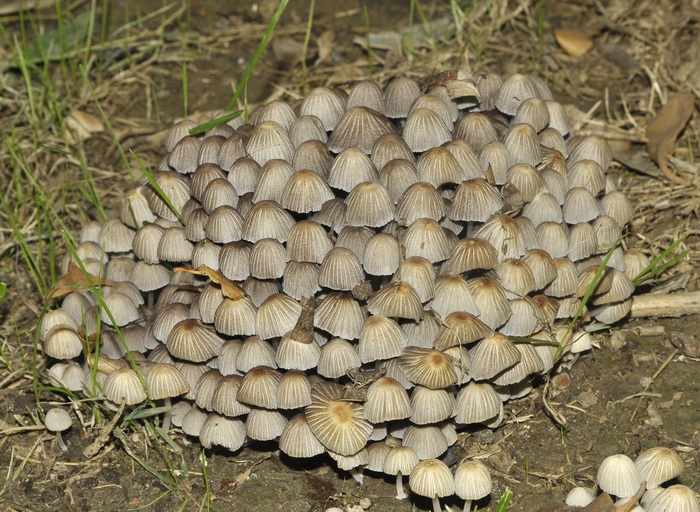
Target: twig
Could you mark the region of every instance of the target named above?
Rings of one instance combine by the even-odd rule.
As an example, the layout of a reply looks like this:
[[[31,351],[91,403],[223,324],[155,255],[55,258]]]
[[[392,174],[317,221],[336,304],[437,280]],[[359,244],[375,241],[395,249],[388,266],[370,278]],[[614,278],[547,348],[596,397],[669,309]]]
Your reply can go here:
[[[7,436],[12,435],[17,433],[21,433],[29,431],[45,430],[45,425],[33,425],[29,426],[14,427],[10,428],[0,431],[0,436]]]
[[[644,395],[647,394],[650,388],[655,381],[655,380],[666,367],[678,353],[678,349],[674,349],[671,353],[652,376],[650,380],[645,387],[640,397],[636,407],[631,416],[629,421],[633,421],[645,397]]]
[[[122,415],[126,405],[122,403],[119,409],[109,423],[103,427],[97,439],[83,451],[83,455],[87,458],[90,458],[96,455],[99,451],[106,443]]]
[[[691,314],[697,314],[700,309],[700,292],[686,292],[684,293],[662,294],[646,294],[633,297],[633,303],[631,313],[631,318],[654,317],[678,317]]]

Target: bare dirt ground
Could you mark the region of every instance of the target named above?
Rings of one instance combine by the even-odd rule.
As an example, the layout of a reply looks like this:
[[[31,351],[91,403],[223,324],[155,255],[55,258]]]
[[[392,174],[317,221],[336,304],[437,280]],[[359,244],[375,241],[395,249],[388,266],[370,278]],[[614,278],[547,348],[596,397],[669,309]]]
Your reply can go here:
[[[0,108],[3,163],[14,158],[9,148],[22,148],[27,174],[0,171],[0,185],[5,195],[0,223],[0,281],[8,284],[8,296],[0,306],[0,467],[5,478],[0,493],[0,509],[11,511],[96,510],[217,510],[311,512],[334,506],[353,506],[368,498],[374,511],[428,510],[427,500],[395,501],[393,480],[368,474],[362,487],[321,459],[301,464],[284,456],[271,445],[252,445],[233,455],[223,450],[206,451],[203,467],[201,447],[174,433],[177,446],[159,446],[141,429],[125,429],[119,439],[111,434],[97,457],[86,459],[82,451],[99,436],[105,422],[93,421],[90,404],[75,405],[84,421],[65,436],[69,452],[63,453],[38,420],[37,408],[66,400],[65,394],[34,385],[47,383],[44,357],[34,350],[34,327],[44,302],[16,237],[22,234],[44,280],[51,282],[51,251],[66,252],[59,234],[41,228],[46,218],[25,175],[41,183],[66,228],[74,231],[99,213],[80,190],[85,184],[78,162],[84,161],[95,179],[95,192],[108,214],[117,210],[119,199],[132,180],[108,130],[92,133],[80,142],[68,142],[58,121],[76,109],[99,117],[98,100],[120,142],[149,166],[158,162],[164,130],[183,115],[183,62],[187,62],[189,114],[223,109],[253,55],[276,3],[232,2],[223,8],[213,1],[170,5],[150,1],[113,4],[93,61],[78,53],[74,58],[36,62],[35,82],[28,88],[15,52],[59,27],[53,1],[46,10],[29,9],[31,32],[23,37],[18,9],[2,8]],[[616,158],[612,173],[637,209],[624,244],[653,256],[687,234],[679,249],[690,251],[678,264],[658,278],[668,292],[698,291],[698,186],[700,71],[700,3],[696,1],[589,1],[566,4],[554,0],[486,1],[451,8],[449,3],[416,2],[400,8],[389,1],[368,2],[366,19],[360,2],[317,2],[304,72],[299,64],[307,27],[308,6],[301,2],[289,6],[250,82],[248,101],[253,104],[275,98],[296,99],[312,86],[341,83],[371,76],[382,82],[401,73],[419,77],[453,67],[486,67],[504,75],[520,72],[543,75],[584,133],[603,134],[611,140]],[[676,319],[627,320],[595,338],[600,347],[582,356],[570,371],[571,385],[552,388],[547,403],[565,425],[560,425],[545,411],[542,385],[525,399],[508,403],[506,425],[498,430],[466,430],[450,457],[479,456],[489,464],[494,478],[491,508],[507,487],[515,494],[509,511],[533,511],[562,502],[567,491],[576,485],[593,486],[599,461],[615,452],[635,456],[642,450],[661,445],[678,449],[687,466],[679,482],[700,491],[700,362],[671,345],[675,332],[696,340],[700,333],[698,314]],[[690,121],[679,137],[671,168],[688,182],[685,186],[665,178],[645,150],[647,121],[679,91],[693,94],[695,105]],[[50,83],[60,95],[41,123],[32,124]],[[69,21],[90,10],[90,5],[79,2],[61,13]],[[561,46],[567,42],[589,49],[579,57],[570,56]],[[139,461],[178,482],[166,482],[150,474]],[[79,64],[88,66],[92,89],[83,82]],[[578,40],[567,31],[556,41],[554,30],[579,31]],[[94,39],[98,37],[102,12],[98,9]],[[9,211],[14,212],[17,226],[11,226]],[[447,504],[462,507],[456,498]]]

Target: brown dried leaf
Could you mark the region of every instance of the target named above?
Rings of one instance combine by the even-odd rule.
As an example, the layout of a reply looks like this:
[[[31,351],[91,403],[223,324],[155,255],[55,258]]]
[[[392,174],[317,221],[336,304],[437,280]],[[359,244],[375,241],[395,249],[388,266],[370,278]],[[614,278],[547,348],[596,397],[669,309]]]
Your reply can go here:
[[[593,47],[593,42],[587,35],[580,31],[575,29],[554,29],[554,35],[556,40],[560,47],[569,55],[575,57],[580,57]]]
[[[691,117],[694,109],[694,96],[688,93],[681,93],[673,96],[667,103],[648,124],[646,133],[648,141],[647,150],[652,159],[656,161],[664,175],[673,182],[680,184],[687,184],[687,180],[681,176],[674,174],[668,166],[669,156],[673,154],[676,148],[675,143],[676,139],[683,130]]]
[[[72,292],[79,287],[84,288],[97,285],[113,286],[117,283],[106,279],[102,279],[89,273],[85,274],[78,265],[69,262],[68,273],[58,280],[45,294],[45,298],[54,298],[62,296]]]
[[[65,135],[68,142],[73,143],[89,139],[94,133],[98,133],[104,131],[104,125],[100,119],[95,116],[79,110],[72,110],[64,119],[64,125]]]
[[[302,310],[295,326],[291,333],[291,339],[300,343],[307,344],[311,344],[313,341],[313,336],[314,326],[313,322],[315,309],[320,302],[314,298],[304,298],[301,302]]]
[[[190,269],[183,267],[178,267],[174,268],[175,271],[179,271],[197,275],[206,275],[215,283],[220,285],[222,292],[224,296],[233,300],[238,300],[246,296],[245,291],[239,286],[225,276],[219,271],[212,269],[205,265],[201,265],[196,269]]]
[[[332,56],[335,46],[335,32],[329,29],[324,32],[317,40],[318,54],[318,58],[314,65],[316,66],[323,62],[330,61],[332,60]]]

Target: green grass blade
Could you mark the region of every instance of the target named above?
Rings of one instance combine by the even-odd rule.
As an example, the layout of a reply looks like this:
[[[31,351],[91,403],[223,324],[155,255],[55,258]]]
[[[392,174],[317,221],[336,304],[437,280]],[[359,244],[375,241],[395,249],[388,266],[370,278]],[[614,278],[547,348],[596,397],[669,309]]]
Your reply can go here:
[[[315,10],[315,0],[311,0],[309,8],[309,13],[301,57],[301,82],[302,88],[306,93],[307,89],[307,67],[306,63],[308,50],[313,24],[313,18]]]
[[[166,412],[169,410],[169,407],[162,406],[153,408],[151,407],[146,408],[144,407],[140,407],[136,409],[124,417],[123,420],[124,423],[141,419],[146,418],[157,416]]]
[[[104,111],[101,104],[98,99],[93,86],[92,82],[89,77],[87,69],[85,66],[81,66],[81,70],[83,81],[87,87],[98,109],[101,118],[108,130],[112,139],[116,146],[125,165],[129,172],[131,178],[135,181],[135,178],[131,164],[128,159],[124,150],[108,117]]]
[[[129,446],[124,432],[118,427],[116,427],[113,432],[116,438],[120,440],[123,447],[127,454],[131,457],[148,472],[159,480],[169,488],[178,488],[178,483],[170,477],[159,472],[146,461],[133,452]]]
[[[675,265],[679,261],[688,255],[689,251],[683,251],[664,264],[660,263],[681,244],[685,241],[688,235],[686,234],[676,241],[659,255],[652,260],[648,266],[633,279],[634,286],[639,286],[643,284],[651,278],[655,278],[669,268]]]
[[[373,68],[373,53],[371,45],[370,36],[371,35],[370,18],[366,0],[363,0],[362,5],[363,15],[365,27],[367,50],[368,74],[372,76]]]
[[[281,0],[281,1],[273,17],[270,21],[263,37],[244,75],[226,109],[231,110],[236,106],[239,98],[246,88],[249,80],[263,53],[266,48],[273,33],[281,17],[290,0]],[[228,122],[223,120],[226,116],[220,117],[202,125],[196,126],[190,130],[190,135],[196,135],[204,132],[210,128]]]
[[[607,265],[615,250],[618,246],[621,240],[618,238],[608,251],[604,259],[598,267],[594,278],[588,287],[574,316],[570,322],[564,335],[558,347],[554,357],[555,360],[561,356],[566,342],[569,338],[577,322],[584,310],[596,288],[606,269]]]
[[[513,496],[512,490],[511,492],[510,489],[506,488],[494,512],[504,512],[506,511],[511,500]]]
[[[133,156],[137,163],[137,164],[151,185],[159,196],[166,204],[176,217],[183,227],[187,226],[179,211],[175,208],[170,200],[160,187],[151,173],[132,150],[130,150],[131,155]]]

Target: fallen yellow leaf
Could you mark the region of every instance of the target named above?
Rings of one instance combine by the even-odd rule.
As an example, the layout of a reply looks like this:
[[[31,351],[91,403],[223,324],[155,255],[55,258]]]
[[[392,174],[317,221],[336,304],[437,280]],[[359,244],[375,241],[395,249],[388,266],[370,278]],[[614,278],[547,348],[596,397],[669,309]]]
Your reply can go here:
[[[98,277],[88,273],[84,273],[79,266],[71,262],[68,268],[68,273],[58,280],[46,293],[45,298],[54,298],[62,296],[72,292],[79,287],[85,288],[97,285],[114,286],[116,282]]]
[[[567,54],[574,57],[579,57],[589,51],[593,46],[593,41],[581,31],[574,29],[554,29],[554,35],[557,42],[564,51]]]
[[[64,126],[65,136],[69,143],[73,143],[89,139],[95,133],[104,131],[104,126],[101,120],[95,116],[79,110],[72,110],[64,119]]]
[[[229,279],[219,271],[212,269],[205,265],[201,265],[196,269],[190,269],[183,267],[177,267],[173,270],[199,275],[206,275],[214,282],[221,286],[221,290],[224,296],[233,300],[238,300],[246,296],[246,294],[244,290],[234,282]]]

